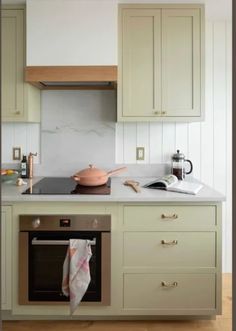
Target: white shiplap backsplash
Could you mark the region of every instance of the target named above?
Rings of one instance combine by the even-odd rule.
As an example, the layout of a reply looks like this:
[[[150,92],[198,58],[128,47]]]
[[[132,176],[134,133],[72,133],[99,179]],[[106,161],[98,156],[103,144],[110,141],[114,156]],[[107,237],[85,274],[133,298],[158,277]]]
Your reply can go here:
[[[34,161],[37,165],[40,161],[40,124],[36,123],[3,123],[2,126],[2,162],[7,164],[14,163],[18,165],[19,161],[13,161],[12,159],[13,147],[20,147],[22,155],[27,155],[31,152],[36,153],[37,151],[38,156],[34,158]]]
[[[223,21],[206,23],[206,102],[205,121],[200,123],[116,123],[116,144],[115,153],[116,163],[129,164],[138,164],[152,165],[170,162],[171,155],[178,147],[194,164],[194,176],[227,196],[227,200],[223,207],[223,271],[231,272],[231,257],[232,245],[231,241],[232,225],[231,218],[232,212],[231,197],[232,187],[231,150],[232,130],[231,126],[232,120],[231,87],[232,81],[231,74],[232,70],[231,55],[232,51],[231,40],[231,23]],[[2,128],[2,163],[12,163],[12,146],[21,147],[23,152],[27,154],[31,151],[39,153],[36,163],[42,163],[39,167],[43,172],[46,167],[49,175],[50,167],[56,166],[46,159],[50,153],[51,139],[44,127],[40,137],[40,124],[9,124],[3,123]],[[59,103],[58,94],[45,94],[43,98],[43,117],[48,116],[42,120],[44,126],[49,123],[52,127],[54,121],[50,114],[57,114],[56,109],[62,107]],[[108,113],[109,109],[113,111],[111,102],[107,102],[103,97],[93,93],[92,107],[96,109],[95,105],[98,101],[101,107],[106,108],[104,114]],[[65,137],[72,151],[76,149],[76,144],[86,142],[86,138],[75,141],[74,135],[68,133]],[[71,101],[73,92],[66,92],[63,100],[65,109],[74,108],[75,95]],[[136,146],[145,147],[145,161],[136,161]],[[57,151],[58,159],[65,160],[66,150],[60,147]],[[69,113],[65,111],[65,115],[60,115],[59,121],[68,121]],[[87,103],[84,103],[78,111],[85,111]],[[42,156],[40,152],[40,139],[43,139],[42,150]],[[110,161],[111,165],[114,161],[111,156]],[[71,166],[65,162],[64,167]],[[112,96],[108,95],[110,100],[112,101]],[[87,100],[83,94],[83,100]],[[53,106],[55,111],[51,111]]]

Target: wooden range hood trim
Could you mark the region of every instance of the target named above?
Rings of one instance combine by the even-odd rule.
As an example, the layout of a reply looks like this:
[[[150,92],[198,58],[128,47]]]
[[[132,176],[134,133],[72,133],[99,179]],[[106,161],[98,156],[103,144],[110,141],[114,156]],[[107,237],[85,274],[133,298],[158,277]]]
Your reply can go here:
[[[81,89],[86,90],[108,89],[108,90],[116,88],[117,82],[117,66],[27,66],[25,69],[25,81],[35,86],[40,89],[47,90],[60,90],[64,89],[71,90],[77,90]],[[70,85],[70,83],[75,83],[77,82],[94,83],[90,85]],[[45,82],[52,83],[62,83],[62,85],[51,85],[47,86]],[[111,83],[106,85],[96,85],[96,82],[101,83]]]

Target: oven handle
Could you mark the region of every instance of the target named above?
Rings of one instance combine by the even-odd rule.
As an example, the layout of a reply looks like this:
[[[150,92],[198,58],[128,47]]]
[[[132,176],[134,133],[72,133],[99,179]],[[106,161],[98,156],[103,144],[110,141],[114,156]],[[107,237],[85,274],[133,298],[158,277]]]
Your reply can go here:
[[[37,238],[33,238],[31,243],[33,244],[31,245],[69,245],[69,240],[38,240]],[[92,239],[94,240],[87,240],[90,245],[95,246],[96,244],[96,238]]]

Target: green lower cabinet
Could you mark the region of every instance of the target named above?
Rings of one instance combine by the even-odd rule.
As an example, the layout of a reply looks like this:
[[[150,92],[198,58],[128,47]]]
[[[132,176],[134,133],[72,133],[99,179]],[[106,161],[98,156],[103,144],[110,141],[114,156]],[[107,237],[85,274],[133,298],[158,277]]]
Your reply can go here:
[[[140,274],[124,274],[124,308],[128,308],[150,310],[165,310],[165,314],[169,313],[173,313],[173,310],[180,311],[184,314],[190,315],[196,313],[196,311],[203,313],[216,310],[215,289],[215,274],[171,274],[167,273],[159,274]]]
[[[12,242],[11,238],[12,232],[12,210],[10,206],[3,206],[1,213],[1,306],[2,310],[11,310],[11,298],[12,284],[11,279],[12,272],[11,268],[12,254],[11,255],[12,250],[11,245],[12,247]]]
[[[171,232],[173,231],[165,232],[158,231],[150,232],[124,232],[124,265],[131,267],[139,266],[144,267],[152,267],[167,268],[171,266],[173,268],[215,268],[216,264],[215,239],[215,232]]]
[[[213,316],[221,313],[222,290],[221,285],[221,205],[216,203],[188,204],[169,204],[145,204],[141,205],[129,204],[124,205],[122,213],[123,217],[123,264],[123,308],[126,314],[131,314],[164,316]]]
[[[107,214],[111,216],[111,304],[104,306],[98,306],[93,303],[79,306],[74,315],[75,319],[88,319],[92,316],[100,318],[105,316],[115,319],[129,316],[133,318],[153,318],[157,319],[162,316],[174,318],[199,318],[221,314],[222,297],[221,242],[221,219],[222,209],[221,202],[175,202],[149,203],[141,202],[123,203],[43,202],[25,202],[13,204],[11,212],[11,206],[4,206],[2,210],[2,310],[12,310],[12,316],[26,316],[30,319],[36,319],[40,316],[45,319],[58,317],[67,320],[70,316],[68,303],[59,305],[54,303],[26,305],[19,304],[19,272],[18,268],[19,252],[19,215],[76,215],[87,214],[102,215]]]

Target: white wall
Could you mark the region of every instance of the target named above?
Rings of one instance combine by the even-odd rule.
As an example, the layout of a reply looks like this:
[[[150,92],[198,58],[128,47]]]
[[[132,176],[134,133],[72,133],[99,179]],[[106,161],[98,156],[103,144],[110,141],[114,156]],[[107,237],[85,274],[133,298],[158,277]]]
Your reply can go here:
[[[117,14],[115,2],[110,0],[92,1],[59,0],[55,1],[47,0],[27,0],[27,65],[110,65],[117,64]]]

